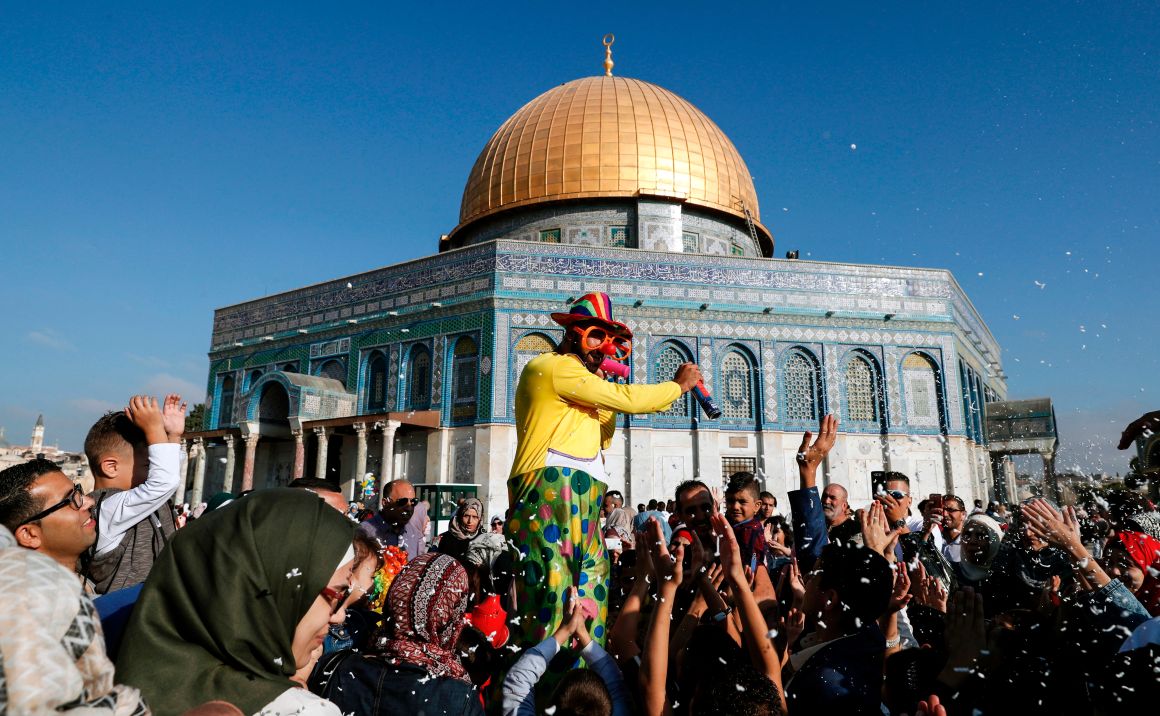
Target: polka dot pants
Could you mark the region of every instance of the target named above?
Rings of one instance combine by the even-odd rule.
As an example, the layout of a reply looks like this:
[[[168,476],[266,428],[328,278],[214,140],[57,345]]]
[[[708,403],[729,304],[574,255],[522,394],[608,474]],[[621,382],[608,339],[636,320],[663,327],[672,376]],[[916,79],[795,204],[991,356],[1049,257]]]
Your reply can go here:
[[[556,630],[563,618],[566,589],[571,586],[577,587],[581,606],[589,616],[587,624],[590,635],[601,645],[605,644],[609,588],[609,560],[599,524],[600,509],[607,485],[582,471],[566,467],[547,467],[509,479],[508,486],[511,515],[505,526],[505,535],[516,548],[516,585],[519,622],[513,626],[514,641],[523,647],[534,646]]]

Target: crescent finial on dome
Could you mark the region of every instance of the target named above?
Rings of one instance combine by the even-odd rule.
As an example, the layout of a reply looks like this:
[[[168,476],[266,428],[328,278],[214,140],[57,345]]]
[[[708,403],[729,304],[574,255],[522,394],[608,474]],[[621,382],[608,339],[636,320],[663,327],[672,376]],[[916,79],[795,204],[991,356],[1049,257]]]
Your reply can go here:
[[[603,65],[605,70],[605,76],[612,76],[612,72],[614,65],[612,58],[612,52],[611,47],[615,40],[614,34],[608,32],[604,37],[602,42],[606,51]]]

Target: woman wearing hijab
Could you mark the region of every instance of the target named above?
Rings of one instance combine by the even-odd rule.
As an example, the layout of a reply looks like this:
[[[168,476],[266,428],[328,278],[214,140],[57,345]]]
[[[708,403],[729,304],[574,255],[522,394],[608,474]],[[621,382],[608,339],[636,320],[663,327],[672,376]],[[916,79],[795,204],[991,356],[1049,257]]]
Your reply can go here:
[[[470,543],[484,532],[482,520],[484,514],[482,504],[478,498],[466,498],[458,508],[448,530],[440,536],[438,547],[440,553],[449,555],[465,563]]]
[[[138,716],[150,713],[136,688],[114,684],[114,667],[106,655],[101,624],[91,600],[82,593],[82,585],[75,575],[44,555],[17,545],[14,536],[0,525],[0,634],[0,712],[15,714],[82,713],[88,716]]]
[[[311,690],[333,701],[343,713],[395,715],[419,713],[449,715],[483,716],[478,696],[455,648],[464,627],[470,592],[466,570],[458,561],[445,554],[429,553],[408,563],[392,582],[384,608],[382,626],[367,650],[369,657],[349,651],[340,652],[316,665],[310,681]]]
[[[141,690],[156,715],[179,714],[194,705],[215,699],[235,705],[245,714],[319,716],[340,716],[336,706],[300,688],[294,677],[307,672],[332,623],[342,622],[351,585],[353,525],[317,496],[302,490],[282,488],[257,491],[227,508],[212,511],[176,534],[155,564],[136,605],[118,659],[118,677]]]

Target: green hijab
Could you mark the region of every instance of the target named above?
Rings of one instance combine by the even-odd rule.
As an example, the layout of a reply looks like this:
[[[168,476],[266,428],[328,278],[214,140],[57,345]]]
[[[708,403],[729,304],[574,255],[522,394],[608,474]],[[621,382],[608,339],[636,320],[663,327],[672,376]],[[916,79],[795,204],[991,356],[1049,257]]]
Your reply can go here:
[[[354,526],[333,508],[309,491],[281,488],[254,492],[193,522],[177,532],[157,560],[135,606],[117,661],[117,678],[140,689],[155,715],[179,714],[192,707],[214,699],[227,701],[251,715],[295,685],[289,679],[296,670],[291,647],[295,628],[334,573],[352,542]]]

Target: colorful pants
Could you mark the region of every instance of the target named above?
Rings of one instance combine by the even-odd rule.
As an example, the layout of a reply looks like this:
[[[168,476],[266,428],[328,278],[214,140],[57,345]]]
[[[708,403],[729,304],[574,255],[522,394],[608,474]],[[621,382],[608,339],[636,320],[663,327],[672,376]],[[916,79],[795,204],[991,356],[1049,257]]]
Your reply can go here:
[[[605,544],[599,527],[600,509],[607,485],[582,471],[566,467],[546,467],[508,479],[508,488],[511,513],[505,527],[505,535],[519,550],[515,556],[518,621],[513,628],[514,642],[523,647],[534,646],[556,630],[563,618],[565,594],[568,587],[576,586],[581,605],[591,617],[587,623],[589,634],[601,645],[605,644],[609,589],[609,563]]]

